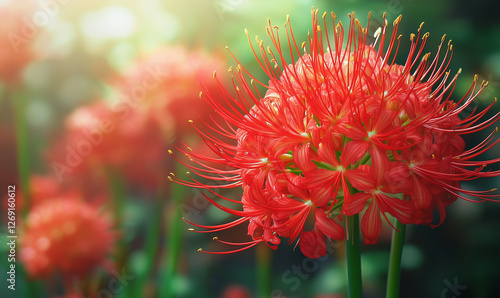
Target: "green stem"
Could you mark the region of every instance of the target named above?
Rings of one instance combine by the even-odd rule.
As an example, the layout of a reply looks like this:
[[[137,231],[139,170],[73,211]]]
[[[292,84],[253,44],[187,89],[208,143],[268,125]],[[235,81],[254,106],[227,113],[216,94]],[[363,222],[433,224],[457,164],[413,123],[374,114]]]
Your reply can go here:
[[[108,180],[113,201],[115,221],[116,226],[120,228],[120,229],[124,229],[123,221],[124,205],[126,198],[126,192],[125,187],[126,185],[120,173],[114,169],[107,168],[107,172]],[[124,239],[117,242],[118,249],[115,256],[118,268],[123,268],[127,258],[128,250]]]
[[[362,298],[362,282],[361,267],[360,244],[359,217],[359,213],[352,216],[348,216],[346,220],[347,238],[345,242],[346,244],[347,273],[348,275],[348,290],[349,298]]]
[[[172,183],[170,201],[167,219],[168,238],[166,246],[167,268],[165,283],[162,283],[161,290],[161,297],[173,297],[173,286],[177,275],[180,252],[182,244],[182,230],[183,224],[182,219],[182,215],[178,207],[182,204],[185,193],[185,186],[176,183]],[[178,163],[176,170],[175,176],[179,179],[183,180],[187,177],[186,173],[182,172],[182,165]]]
[[[148,225],[146,237],[146,242],[144,250],[147,257],[144,271],[140,275],[135,283],[135,286],[132,292],[132,294],[127,297],[143,297],[143,290],[152,272],[157,256],[158,249],[161,236],[162,219],[165,203],[165,186],[160,186],[154,206],[152,222]]]
[[[115,219],[117,226],[121,227],[122,225],[124,204],[126,197],[125,183],[122,176],[113,169],[107,169],[108,176],[111,193],[115,210]]]
[[[271,283],[272,261],[272,257],[271,250],[265,245],[259,244],[261,245],[257,245],[256,257],[257,259],[257,269],[258,291],[258,296],[256,297],[263,298],[268,297],[271,293]]]
[[[31,193],[29,184],[30,168],[30,163],[28,134],[28,130],[26,118],[26,103],[27,99],[25,94],[20,91],[12,97],[13,104],[15,115],[15,126],[17,149],[17,158],[19,177],[20,181],[19,182],[23,197],[23,208],[22,213],[25,217],[29,210],[31,202]]]
[[[399,220],[395,219],[395,226],[396,230],[393,230],[392,239],[391,251],[390,256],[388,277],[387,284],[387,298],[395,298],[399,297],[400,283],[401,264],[405,235],[406,225],[402,224]]]

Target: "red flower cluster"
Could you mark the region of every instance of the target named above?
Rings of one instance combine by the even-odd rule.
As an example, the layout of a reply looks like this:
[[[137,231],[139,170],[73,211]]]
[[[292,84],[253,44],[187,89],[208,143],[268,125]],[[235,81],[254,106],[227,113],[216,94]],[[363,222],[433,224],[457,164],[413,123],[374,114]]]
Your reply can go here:
[[[122,77],[118,79],[116,86],[131,107],[135,108],[134,103],[139,104],[144,109],[150,110],[151,116],[157,120],[163,127],[175,132],[176,137],[190,132],[186,125],[187,121],[191,119],[202,119],[207,120],[209,115],[212,110],[208,104],[197,96],[200,85],[206,78],[212,75],[213,71],[225,65],[224,60],[218,55],[208,55],[202,49],[190,50],[183,46],[175,46],[166,48],[151,54],[140,60]],[[214,81],[210,80],[204,84],[207,89],[215,92],[218,88]]]
[[[184,134],[187,121],[197,115],[203,119],[208,119],[208,115],[211,110],[208,104],[197,97],[199,86],[198,81],[212,74],[213,69],[222,65],[222,59],[210,58],[200,51],[191,51],[184,47],[174,47],[164,49],[141,60],[125,74],[114,82],[113,89],[117,94],[117,100],[111,103],[97,101],[90,105],[78,108],[66,120],[66,131],[59,141],[48,153],[54,171],[61,181],[67,176],[94,188],[99,185],[98,181],[106,181],[106,171],[120,172],[128,184],[150,189],[155,188],[165,179],[168,162],[167,145],[174,142],[174,136]],[[216,82],[211,80],[205,85],[214,92],[217,88]]]
[[[96,208],[86,203],[75,199],[62,198],[48,200],[35,206],[30,212],[20,240],[22,247],[20,256],[30,275],[36,277],[45,277],[56,272],[81,278],[100,265],[104,265],[111,251],[116,235],[111,229],[111,219]]]
[[[82,189],[89,186],[93,189],[102,188],[107,179],[107,171],[113,171],[123,173],[127,183],[150,187],[156,186],[165,165],[166,153],[164,148],[166,143],[162,136],[162,129],[152,117],[148,111],[134,110],[125,111],[117,107],[111,107],[107,103],[97,101],[91,105],[78,108],[66,118],[66,132],[62,137],[48,153],[50,159],[57,161],[52,163],[52,167],[60,180],[70,178],[76,184],[84,184]]]
[[[219,96],[205,90],[202,95],[225,120],[229,127],[216,123],[209,129],[198,129],[199,133],[219,158],[211,158],[183,149],[197,165],[187,164],[191,171],[204,178],[228,182],[223,186],[204,183],[191,176],[192,181],[173,180],[189,186],[210,189],[217,187],[243,187],[241,201],[218,196],[241,206],[243,210],[232,210],[205,196],[218,208],[241,217],[230,223],[213,227],[197,225],[210,231],[219,231],[249,221],[248,234],[254,239],[236,252],[263,242],[274,248],[280,243],[280,237],[287,237],[292,242],[298,239],[301,250],[307,257],[316,258],[326,254],[325,238],[341,240],[345,237],[344,228],[337,221],[365,210],[361,225],[366,244],[376,243],[381,230],[382,216],[389,222],[388,214],[405,224],[431,224],[433,211],[437,208],[442,223],[446,215],[445,208],[459,197],[468,200],[474,197],[481,201],[497,197],[489,191],[473,191],[460,188],[460,181],[500,175],[499,171],[484,171],[485,167],[500,160],[474,161],[475,157],[485,152],[499,141],[493,139],[493,133],[477,146],[467,150],[461,135],[485,129],[499,119],[499,113],[484,121],[483,117],[493,104],[480,112],[470,111],[470,104],[488,83],[484,82],[478,87],[476,77],[469,92],[459,101],[450,99],[459,72],[453,77],[448,69],[452,53],[452,45],[443,47],[444,35],[435,57],[422,53],[429,34],[410,35],[411,47],[403,65],[395,64],[400,38],[396,33],[401,17],[394,20],[392,34],[387,33],[387,20],[375,33],[373,42],[368,45],[369,24],[365,29],[351,13],[348,33],[332,12],[333,32],[328,31],[326,12],[323,16],[324,27],[319,27],[317,12],[313,10],[311,31],[307,50],[305,41],[299,50],[288,18],[285,24],[288,40],[284,48],[280,43],[277,26],[268,25],[267,32],[275,49],[265,48],[262,41],[257,38],[258,49],[251,46],[257,60],[270,79],[268,84],[260,83],[240,65],[232,73],[237,96],[231,96],[223,87]],[[217,133],[235,140],[236,144],[229,144],[217,138]],[[306,231],[305,223],[308,218],[314,219],[313,229]],[[263,97],[258,91],[257,83],[268,89]],[[291,53],[291,65],[283,58],[287,51]],[[230,107],[224,107],[217,98],[222,98]],[[226,167],[215,168],[214,163]],[[237,244],[218,240],[227,244]]]

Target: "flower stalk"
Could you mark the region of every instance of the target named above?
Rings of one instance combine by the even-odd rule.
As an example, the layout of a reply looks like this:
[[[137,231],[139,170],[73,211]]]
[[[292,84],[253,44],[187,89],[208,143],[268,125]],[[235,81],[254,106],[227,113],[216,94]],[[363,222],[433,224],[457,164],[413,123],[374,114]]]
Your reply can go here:
[[[143,296],[143,292],[146,284],[153,270],[154,265],[158,254],[159,243],[161,238],[162,228],[162,222],[163,214],[165,203],[164,196],[165,198],[165,187],[160,186],[160,188],[156,197],[156,201],[154,207],[152,223],[149,228],[146,235],[146,241],[144,249],[145,253],[147,257],[146,264],[144,270],[136,282],[136,285],[134,289],[128,297],[139,297]]]
[[[395,219],[395,228],[393,231],[389,265],[389,269],[388,274],[386,296],[388,298],[395,298],[399,297],[401,270],[402,255],[405,237],[406,225],[402,224],[399,220]]]
[[[173,297],[173,289],[174,283],[177,276],[178,262],[182,244],[182,234],[183,228],[182,215],[177,207],[182,203],[185,192],[185,188],[178,184],[172,184],[170,199],[170,205],[168,208],[167,224],[166,226],[168,231],[167,242],[165,246],[166,249],[167,269],[165,282],[163,282],[160,290],[161,292],[161,297]],[[187,177],[186,173],[182,172],[182,166],[178,163],[174,177],[179,177],[183,179]]]
[[[270,251],[267,246],[261,244],[257,246],[256,259],[257,257],[257,274],[258,286],[257,284],[258,290],[258,297],[269,297],[271,292],[272,260],[272,255]]]
[[[360,243],[359,218],[358,214],[346,217],[346,228],[348,232],[346,236],[345,244],[346,246],[347,275],[348,275],[348,290],[349,298],[362,298],[362,281],[361,266]]]

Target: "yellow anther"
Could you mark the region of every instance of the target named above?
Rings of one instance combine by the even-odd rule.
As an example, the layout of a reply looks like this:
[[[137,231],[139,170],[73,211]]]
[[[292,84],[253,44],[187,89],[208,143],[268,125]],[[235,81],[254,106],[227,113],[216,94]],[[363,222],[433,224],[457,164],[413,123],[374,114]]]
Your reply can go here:
[[[193,228],[189,228],[188,231],[194,231],[194,229]]]
[[[444,41],[446,37],[446,34],[445,33],[442,37],[441,42],[445,42]]]
[[[402,15],[400,15],[394,20],[393,25],[394,26],[398,25],[402,18]]]
[[[169,148],[168,153],[172,155],[173,153]]]
[[[327,12],[325,11],[322,16],[323,20],[326,16],[327,14]]]
[[[218,237],[213,237],[213,240],[218,240]]]
[[[216,76],[216,71],[214,71],[213,74],[213,78],[217,77]]]
[[[305,48],[306,44],[305,40],[303,43],[302,41],[301,47],[304,48]]]
[[[249,34],[247,28],[245,28],[244,31],[247,36]]]
[[[201,92],[200,90],[199,96],[200,100],[202,98],[203,94],[202,90]]]
[[[192,120],[188,120],[189,123],[193,123],[193,121]]]
[[[196,251],[201,252],[202,250],[202,248],[200,248]]]
[[[422,22],[419,27],[418,31],[419,33],[424,24],[424,22]]]
[[[383,18],[385,19],[387,14],[385,11],[383,14]]]

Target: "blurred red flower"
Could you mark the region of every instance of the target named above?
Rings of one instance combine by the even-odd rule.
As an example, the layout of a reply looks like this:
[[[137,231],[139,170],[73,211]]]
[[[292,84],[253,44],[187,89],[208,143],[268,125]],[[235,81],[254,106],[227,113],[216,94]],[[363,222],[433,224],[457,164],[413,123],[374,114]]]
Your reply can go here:
[[[133,110],[124,115],[103,102],[96,102],[91,105],[79,108],[69,115],[66,121],[66,129],[65,133],[48,152],[48,158],[57,177],[62,180],[67,178],[75,183],[100,188],[108,182],[108,171],[123,174],[127,183],[149,187],[155,187],[162,178],[162,174],[165,169],[165,162],[167,153],[165,140],[160,128],[155,120],[149,116],[148,111],[139,111]]]
[[[187,120],[207,120],[212,110],[206,101],[199,99],[199,93],[202,85],[209,90],[215,91],[218,87],[215,81],[211,80],[214,70],[225,70],[225,61],[217,54],[209,55],[201,50],[190,50],[182,46],[176,46],[162,49],[141,59],[116,82],[116,87],[121,93],[124,102],[128,104],[132,109],[139,108],[151,109],[151,116],[160,123],[160,127],[169,128],[177,134],[190,134],[194,132]]]
[[[39,278],[58,272],[68,276],[75,276],[80,278],[88,274],[93,269],[106,263],[117,235],[112,229],[112,221],[109,215],[86,203],[75,199],[60,198],[46,201],[33,207],[29,213],[20,237],[21,250],[20,255],[25,268],[31,276]]]
[[[210,57],[200,51],[190,51],[183,47],[172,47],[151,55],[136,63],[134,67],[116,82],[115,87],[118,92],[118,101],[109,103],[98,101],[88,106],[80,107],[66,118],[66,132],[47,153],[53,170],[60,180],[69,178],[80,184],[95,187],[106,183],[110,171],[121,174],[127,184],[154,189],[167,178],[165,174],[173,170],[167,159],[167,145],[173,143],[176,134],[196,133],[187,120],[208,117],[208,104],[199,98],[199,82],[212,75],[212,70],[222,66],[222,60]],[[217,87],[214,81],[210,80],[206,87],[212,90]]]
[[[225,288],[220,297],[223,298],[248,298],[252,297],[250,292],[246,287],[239,285],[230,285]]]

